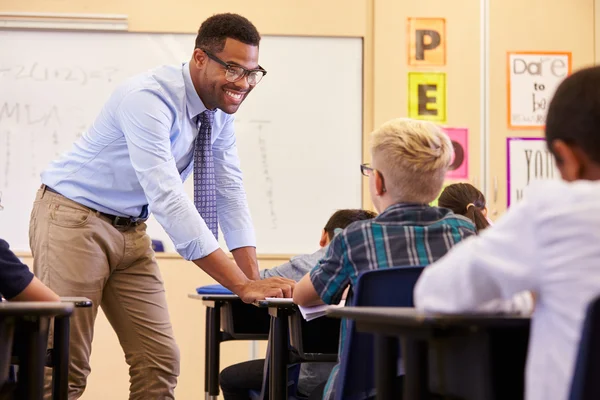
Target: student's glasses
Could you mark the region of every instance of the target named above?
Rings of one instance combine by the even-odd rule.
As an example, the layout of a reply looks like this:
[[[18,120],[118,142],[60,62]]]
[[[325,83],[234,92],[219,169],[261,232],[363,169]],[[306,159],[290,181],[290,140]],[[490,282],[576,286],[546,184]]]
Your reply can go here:
[[[361,164],[360,167],[362,175],[366,176],[370,176],[372,173],[374,169],[371,167],[369,163],[363,163],[365,164]]]
[[[239,65],[225,62],[207,50],[201,49],[209,58],[218,63],[224,67],[226,72],[225,75],[226,80],[233,83],[238,81],[246,76],[249,85],[254,86],[258,84],[267,73],[267,71],[260,66],[256,69],[249,70]]]
[[[1,212],[4,208],[1,203],[2,196],[2,192],[0,192],[0,210]]]

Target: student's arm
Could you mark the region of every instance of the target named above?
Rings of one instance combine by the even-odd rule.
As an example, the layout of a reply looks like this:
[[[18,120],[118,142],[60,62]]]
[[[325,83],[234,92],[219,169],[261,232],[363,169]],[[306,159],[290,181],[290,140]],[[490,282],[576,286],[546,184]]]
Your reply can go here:
[[[294,303],[303,306],[313,306],[325,304],[316,291],[313,284],[309,273],[304,276],[297,284],[294,290],[294,294],[293,299]]]
[[[346,246],[344,236],[341,234],[334,237],[328,248],[327,253],[308,274],[304,276],[294,289],[294,303],[303,306],[312,306],[320,304],[336,304],[340,301],[345,290],[350,283],[349,268],[346,258],[345,250]]]
[[[286,263],[270,268],[260,270],[259,273],[261,279],[264,279],[272,277],[286,277],[291,279],[295,279],[294,278],[291,273],[292,269],[291,261]]]
[[[535,226],[536,206],[526,199],[522,203],[512,206],[504,217],[493,227],[482,232],[480,236],[470,238],[458,244],[442,259],[426,268],[417,283],[414,294],[416,307],[428,311],[453,313],[476,310],[483,304],[495,299],[509,299],[517,293],[528,290],[537,291],[538,269],[536,231]]]
[[[27,266],[21,262],[17,256],[10,250],[8,243],[0,239],[0,292],[7,300],[26,301],[60,301],[59,297],[34,276]]]
[[[50,289],[41,282],[37,277],[33,277],[33,278],[27,287],[17,295],[9,299],[12,301],[60,301],[60,297]]]

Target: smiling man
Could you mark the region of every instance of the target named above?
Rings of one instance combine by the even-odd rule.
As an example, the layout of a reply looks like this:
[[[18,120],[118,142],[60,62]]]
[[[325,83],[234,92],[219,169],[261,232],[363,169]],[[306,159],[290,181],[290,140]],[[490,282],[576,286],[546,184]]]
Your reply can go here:
[[[86,296],[95,304],[90,312],[78,312],[71,321],[71,358],[69,382],[69,399],[76,399],[83,393],[90,370],[89,361],[95,318],[100,305],[117,334],[130,368],[130,399],[173,399],[179,371],[179,355],[168,313],[163,284],[144,222],[151,212],[170,236],[178,252],[249,303],[267,296],[291,297],[294,282],[284,278],[259,279],[254,230],[249,212],[238,159],[232,115],[267,72],[258,64],[260,35],[251,22],[236,14],[220,14],[207,19],[200,27],[191,61],[180,66],[162,66],[132,78],[116,89],[94,122],[68,153],[52,163],[42,174],[42,185],[37,194],[30,223],[30,237],[36,275],[60,296]],[[234,264],[220,248],[217,240],[218,224],[235,259]],[[186,195],[182,183],[194,171],[194,203]]]

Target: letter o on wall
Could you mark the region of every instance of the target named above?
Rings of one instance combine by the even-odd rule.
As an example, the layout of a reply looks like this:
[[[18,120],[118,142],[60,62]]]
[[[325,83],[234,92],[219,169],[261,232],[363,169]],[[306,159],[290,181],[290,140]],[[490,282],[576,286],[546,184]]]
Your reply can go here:
[[[451,171],[458,169],[463,163],[464,162],[465,154],[464,150],[461,144],[455,141],[451,141],[454,149],[454,157],[453,161],[450,166],[449,169]]]

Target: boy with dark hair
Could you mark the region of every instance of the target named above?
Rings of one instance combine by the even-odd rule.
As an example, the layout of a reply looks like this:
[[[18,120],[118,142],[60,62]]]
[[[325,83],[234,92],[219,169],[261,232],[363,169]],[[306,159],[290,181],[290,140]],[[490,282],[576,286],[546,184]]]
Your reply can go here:
[[[540,181],[529,187],[523,200],[509,209],[505,216],[479,236],[459,244],[444,258],[425,269],[415,289],[415,305],[423,310],[450,313],[477,310],[481,304],[494,299],[510,299],[516,292],[529,291],[536,293],[536,307],[533,315],[526,375],[526,400],[567,399],[587,305],[600,291],[600,128],[600,67],[593,67],[579,71],[565,79],[558,88],[548,110],[545,132],[548,148],[555,157],[563,181]]]

